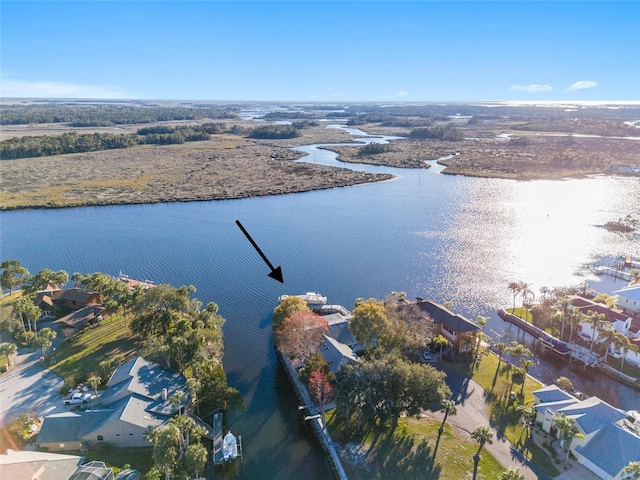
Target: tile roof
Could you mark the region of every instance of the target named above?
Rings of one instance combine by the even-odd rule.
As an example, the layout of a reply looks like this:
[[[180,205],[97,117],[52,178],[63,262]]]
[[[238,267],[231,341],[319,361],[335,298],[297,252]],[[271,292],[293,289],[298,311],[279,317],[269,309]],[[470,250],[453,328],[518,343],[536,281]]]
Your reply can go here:
[[[587,299],[576,296],[571,297],[571,304],[585,314],[590,310],[605,315],[607,322],[613,323],[617,321],[624,322],[629,318],[629,316],[620,311],[612,309],[605,305],[593,302]]]

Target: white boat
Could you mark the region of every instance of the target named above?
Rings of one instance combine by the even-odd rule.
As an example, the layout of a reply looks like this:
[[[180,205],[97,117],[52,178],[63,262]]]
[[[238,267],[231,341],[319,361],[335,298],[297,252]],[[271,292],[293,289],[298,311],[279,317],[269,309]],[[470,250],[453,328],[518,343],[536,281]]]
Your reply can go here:
[[[223,445],[222,449],[224,461],[228,461],[233,460],[238,456],[238,448],[236,438],[230,430],[225,436],[223,441]]]
[[[319,307],[326,304],[327,298],[318,293],[312,292],[308,292],[303,295],[294,295],[304,300],[310,308]],[[282,295],[279,299],[279,303],[280,303],[291,295]]]

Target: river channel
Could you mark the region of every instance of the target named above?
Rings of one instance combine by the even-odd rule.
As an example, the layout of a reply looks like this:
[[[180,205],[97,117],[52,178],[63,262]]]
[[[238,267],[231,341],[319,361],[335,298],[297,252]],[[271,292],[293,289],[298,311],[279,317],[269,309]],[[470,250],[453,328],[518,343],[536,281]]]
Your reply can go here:
[[[217,302],[224,317],[226,349],[224,364],[231,384],[241,390],[248,412],[230,418],[232,432],[242,435],[244,451],[243,477],[255,479],[310,479],[331,477],[323,456],[297,421],[296,402],[277,363],[271,340],[270,316],[279,295],[318,291],[350,309],[357,297],[383,297],[392,291],[405,291],[409,297],[420,296],[453,303],[454,309],[472,318],[482,314],[491,317],[487,329],[517,337],[518,332],[495,315],[495,309],[513,304],[508,282],[523,280],[533,289],[581,284],[588,280],[597,288],[592,266],[619,254],[640,256],[639,237],[612,233],[601,227],[605,222],[640,212],[640,178],[600,176],[582,179],[525,182],[443,175],[441,167],[432,162],[430,169],[402,169],[348,164],[349,168],[396,174],[396,180],[360,186],[259,198],[203,202],[0,212],[1,259],[17,259],[32,272],[45,268],[85,273],[99,271],[178,285],[195,285],[198,299]],[[570,377],[578,389],[625,409],[640,409],[639,393],[575,365],[570,368],[558,359],[543,357],[531,373],[547,383],[562,374]],[[239,219],[274,265],[282,265],[284,285],[267,278],[268,269],[236,225]],[[299,147],[310,155],[302,160],[346,167],[331,152],[314,146]],[[609,281],[607,289],[617,287]]]

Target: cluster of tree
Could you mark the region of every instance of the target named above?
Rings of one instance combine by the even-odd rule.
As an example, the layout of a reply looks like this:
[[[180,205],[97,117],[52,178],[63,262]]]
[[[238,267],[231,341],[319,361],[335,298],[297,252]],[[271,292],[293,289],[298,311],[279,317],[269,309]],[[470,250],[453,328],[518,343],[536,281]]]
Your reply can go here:
[[[368,424],[384,424],[390,421],[392,426],[396,425],[401,415],[420,416],[423,410],[449,397],[451,393],[444,382],[445,374],[429,365],[409,362],[404,358],[393,353],[365,358],[362,362],[347,365],[341,368],[336,375],[337,389],[336,404],[338,411],[345,419],[346,436],[350,434],[351,422],[354,415]]]
[[[201,442],[206,433],[204,427],[198,425],[192,417],[185,415],[179,410],[179,415],[172,418],[167,425],[152,429],[145,433],[146,438],[152,443],[154,466],[145,476],[145,480],[157,480],[173,478],[200,478],[199,474],[205,467],[208,458],[207,447]],[[174,396],[170,400],[179,404],[181,399]]]
[[[347,433],[354,418],[361,422],[382,424],[390,421],[395,425],[401,415],[419,415],[422,410],[447,398],[451,394],[444,381],[445,374],[428,365],[409,362],[405,354],[418,346],[424,347],[427,339],[431,337],[433,322],[416,309],[395,301],[404,294],[395,292],[386,303],[375,299],[358,299],[349,326],[357,341],[366,351],[360,362],[342,367],[337,373],[334,384],[325,361],[317,351],[327,327],[325,320],[309,310],[305,301],[297,297],[287,297],[274,311],[273,318],[274,340],[280,351],[290,356],[296,365],[304,365],[299,369],[300,378],[306,382],[313,399],[323,412],[324,404],[335,397],[339,413],[344,416]]]
[[[132,331],[142,338],[142,355],[166,366],[183,372],[189,368],[193,375],[190,381],[190,392],[198,411],[202,410],[208,417],[215,409],[229,410],[242,408],[242,400],[238,391],[228,386],[227,379],[222,364],[222,358],[224,345],[222,331],[224,320],[218,313],[218,306],[213,302],[208,303],[204,308],[201,301],[191,297],[196,288],[192,286],[173,287],[169,285],[159,285],[138,293],[131,301],[131,310],[134,315],[130,325]]]
[[[319,125],[319,123],[315,121],[305,120],[299,120],[301,121],[296,121],[292,122],[292,126],[297,129],[302,129],[307,128],[314,127]]]
[[[617,221],[610,221],[605,223],[604,227],[609,230],[612,231],[624,233],[634,232],[640,225],[640,220],[633,218],[631,214],[628,214],[627,216],[619,218]]]
[[[48,123],[71,123],[73,127],[107,126],[118,124],[152,123],[164,121],[212,119],[230,119],[238,117],[227,109],[207,107],[170,107],[131,105],[76,105],[41,104],[37,105],[4,105],[0,124],[6,125]]]
[[[632,125],[625,124],[621,119],[608,119],[591,117],[585,118],[558,117],[557,114],[552,117],[544,118],[513,126],[513,130],[551,132],[567,132],[591,135],[608,136],[640,136],[640,131]]]
[[[367,156],[379,154],[384,153],[390,150],[390,144],[374,143],[370,143],[359,148],[358,152],[358,156]]]
[[[249,138],[262,139],[288,139],[300,136],[299,130],[293,125],[270,125],[266,126],[255,127],[249,134]]]
[[[438,125],[431,127],[418,128],[414,129],[410,132],[409,137],[413,139],[423,140],[428,139],[450,141],[458,141],[463,139],[463,135],[457,128],[450,124],[446,125]]]
[[[5,160],[56,155],[74,153],[81,153],[112,149],[127,148],[143,144],[157,144],[162,145],[181,144],[186,142],[208,140],[210,133],[220,133],[224,131],[220,124],[208,123],[200,126],[156,126],[139,129],[136,134],[119,134],[103,133],[81,134],[71,132],[56,136],[34,136],[16,137],[0,142],[0,157]]]

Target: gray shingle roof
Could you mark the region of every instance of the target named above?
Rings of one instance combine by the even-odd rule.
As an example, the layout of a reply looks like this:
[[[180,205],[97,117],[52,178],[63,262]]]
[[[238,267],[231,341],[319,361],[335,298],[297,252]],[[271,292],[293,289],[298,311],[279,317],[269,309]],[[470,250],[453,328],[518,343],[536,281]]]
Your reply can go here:
[[[433,301],[420,299],[416,304],[421,310],[429,314],[435,323],[440,323],[444,325],[447,330],[454,332],[470,332],[479,330],[479,326],[475,323],[459,314],[455,314],[445,307]]]
[[[617,422],[625,418],[627,415],[620,410],[615,408],[596,397],[592,397],[572,405],[559,409],[557,413],[563,413],[567,416],[574,418],[583,432],[587,435],[613,423]]]
[[[346,364],[359,361],[359,358],[348,346],[341,343],[326,335],[325,335],[323,341],[318,348],[318,350],[330,367],[330,371],[334,373],[338,371],[340,367]]]
[[[585,445],[576,447],[576,451],[580,453],[596,465],[613,477],[615,477],[630,461],[640,461],[640,438],[617,424],[612,424],[604,427]]]
[[[532,392],[534,396],[538,398],[542,403],[551,402],[557,402],[557,401],[573,399],[577,402],[579,400],[574,397],[568,393],[564,391],[555,385],[549,385],[533,392]]]
[[[159,401],[161,400],[163,387],[167,389],[168,397],[179,390],[187,392],[186,379],[183,375],[163,369],[160,365],[149,361],[140,356],[119,366],[107,383],[107,388],[101,400],[104,405],[108,405],[130,394],[137,394],[147,398]]]

